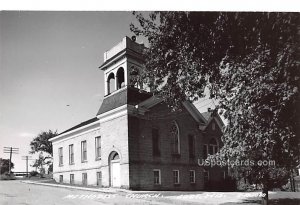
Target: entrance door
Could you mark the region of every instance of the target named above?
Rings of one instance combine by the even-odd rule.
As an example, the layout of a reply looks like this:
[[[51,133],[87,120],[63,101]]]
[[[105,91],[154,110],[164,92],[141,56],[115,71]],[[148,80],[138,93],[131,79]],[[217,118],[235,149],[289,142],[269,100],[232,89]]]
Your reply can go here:
[[[112,186],[115,187],[120,187],[120,183],[121,185],[120,180],[120,160],[112,160],[111,163],[112,166],[111,167],[112,171],[111,169],[112,172],[111,177],[112,175]]]

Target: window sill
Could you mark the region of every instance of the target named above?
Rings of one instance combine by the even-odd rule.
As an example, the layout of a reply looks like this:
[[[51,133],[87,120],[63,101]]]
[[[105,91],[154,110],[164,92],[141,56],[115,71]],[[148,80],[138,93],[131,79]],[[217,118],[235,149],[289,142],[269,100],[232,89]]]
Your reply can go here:
[[[97,157],[99,158],[95,158],[95,161],[100,161],[101,159],[101,157]]]
[[[174,184],[175,187],[179,187],[180,185],[180,183],[178,183]]]
[[[59,164],[59,167],[63,167],[63,164]]]
[[[86,159],[85,161],[81,161],[81,163],[87,163],[88,161]]]
[[[69,165],[74,165],[76,163],[72,162],[74,163],[69,163]]]

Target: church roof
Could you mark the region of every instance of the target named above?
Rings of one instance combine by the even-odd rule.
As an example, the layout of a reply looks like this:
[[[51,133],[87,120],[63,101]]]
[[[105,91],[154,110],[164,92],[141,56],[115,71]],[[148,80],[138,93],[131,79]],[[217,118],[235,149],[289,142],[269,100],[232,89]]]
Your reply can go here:
[[[97,114],[97,116],[101,114],[119,107],[126,104],[135,105],[136,105],[152,96],[152,94],[148,92],[142,91],[136,88],[128,87],[124,89],[111,94],[105,98],[104,99]]]
[[[211,116],[211,112],[204,112],[200,114],[206,119],[207,122]]]
[[[209,112],[204,112],[200,114],[204,117],[207,122],[206,121],[206,126],[203,127],[205,127],[214,119],[216,119],[216,121],[220,128],[222,128],[224,125],[224,123],[220,116],[217,112],[213,111],[207,111]]]
[[[99,119],[96,117],[93,118],[86,121],[82,122],[79,124],[67,130],[66,130],[59,134],[60,135],[76,129],[92,123],[97,121]]]

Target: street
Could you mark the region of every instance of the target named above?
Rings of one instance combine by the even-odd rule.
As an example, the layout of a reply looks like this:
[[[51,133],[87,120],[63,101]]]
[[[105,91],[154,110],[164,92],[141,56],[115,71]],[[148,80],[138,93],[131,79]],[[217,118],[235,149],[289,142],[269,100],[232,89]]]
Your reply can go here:
[[[20,180],[8,180],[4,181],[0,181],[0,205],[80,205],[123,204],[154,204],[152,205],[182,204],[193,205],[193,204],[226,205],[256,205],[260,204],[261,192],[208,192],[200,191],[190,192],[168,191],[137,191],[110,189],[102,188],[103,192],[90,191],[42,185],[25,183]],[[269,192],[270,204],[300,205],[300,197],[299,192]]]
[[[154,201],[151,195],[146,196],[141,194],[137,195],[134,195],[126,193],[109,194],[97,192],[86,191],[78,190],[56,187],[52,187],[40,185],[23,183],[19,180],[8,180],[6,181],[0,181],[0,205],[60,205],[83,205],[87,204],[91,205],[108,204],[173,204],[175,202],[168,199],[159,199]],[[178,202],[177,204],[182,204]]]

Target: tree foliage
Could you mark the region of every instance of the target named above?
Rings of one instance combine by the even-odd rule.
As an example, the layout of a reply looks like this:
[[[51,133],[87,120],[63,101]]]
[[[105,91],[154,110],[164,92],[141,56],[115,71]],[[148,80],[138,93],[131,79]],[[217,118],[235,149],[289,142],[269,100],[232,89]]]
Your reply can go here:
[[[57,136],[57,131],[54,131],[50,130],[48,131],[44,131],[38,134],[30,143],[31,149],[30,153],[33,154],[39,152],[44,152],[49,154],[52,155],[52,145],[49,139],[54,137]]]
[[[218,109],[228,122],[224,130],[223,140],[224,146],[221,150],[220,156],[226,159],[243,160],[252,160],[256,163],[260,160],[275,160],[275,166],[260,166],[236,167],[240,173],[245,173],[251,180],[270,188],[277,186],[280,181],[284,183],[285,179],[299,163],[299,129],[300,125],[299,108],[299,87],[300,83],[299,56],[299,42],[300,36],[299,25],[300,13],[262,13],[182,12],[153,12],[147,17],[135,12],[134,13],[140,25],[131,25],[131,30],[137,35],[141,35],[147,38],[149,42],[149,48],[145,50],[144,55],[146,60],[145,69],[142,78],[151,87],[173,105],[178,105],[185,100],[194,101],[205,95],[204,89],[209,89],[210,97],[219,100]]]
[[[47,165],[49,166],[47,167],[52,167],[53,170],[52,158],[48,156],[43,156],[42,152],[41,154],[40,152],[38,159],[37,158],[32,166],[33,167],[37,167],[35,168],[39,169],[41,176],[45,173],[45,169],[44,166]]]
[[[0,174],[8,173],[9,171],[9,159],[4,159],[0,158]],[[11,163],[11,169],[15,168],[14,167],[14,163]]]

